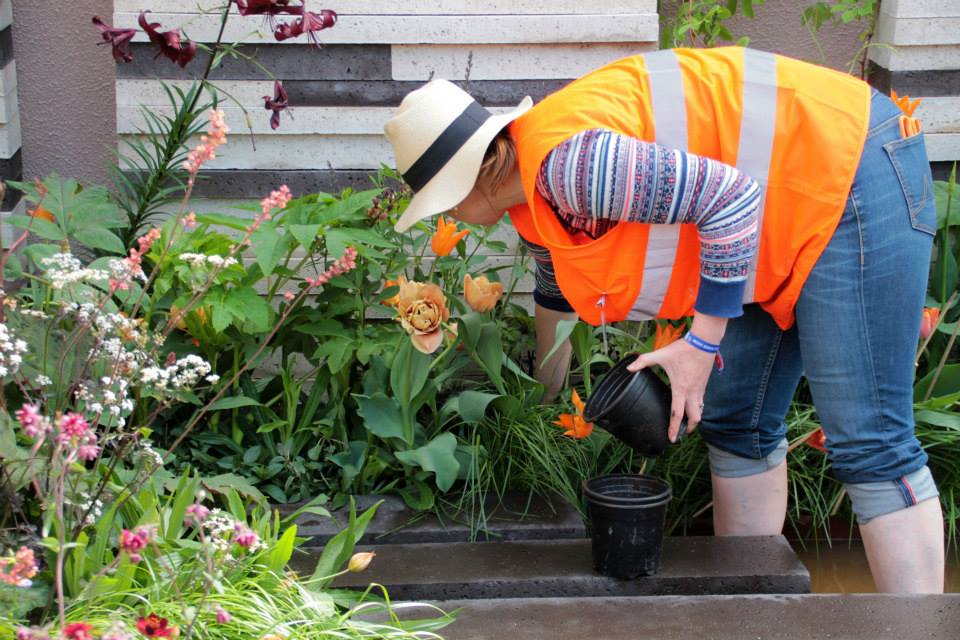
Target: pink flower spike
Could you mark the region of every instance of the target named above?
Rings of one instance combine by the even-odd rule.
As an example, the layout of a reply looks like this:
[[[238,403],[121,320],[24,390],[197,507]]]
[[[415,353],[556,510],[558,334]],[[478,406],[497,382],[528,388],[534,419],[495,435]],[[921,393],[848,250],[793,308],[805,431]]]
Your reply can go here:
[[[196,216],[195,212],[189,212],[183,220],[183,226],[187,229],[192,229],[196,227],[197,223]]]
[[[235,533],[233,540],[237,545],[245,549],[249,549],[255,545],[258,541],[258,535],[250,529],[238,523],[235,527]]]
[[[15,412],[16,417],[20,423],[25,433],[28,437],[35,438],[43,432],[43,418],[39,411],[39,406],[34,404],[23,404],[20,409]]]
[[[150,540],[151,532],[148,528],[140,527],[133,531],[125,529],[121,532],[119,543],[122,551],[128,554],[132,562],[139,563],[141,560],[140,552],[146,547]]]
[[[188,524],[191,524],[197,526],[205,520],[209,514],[209,509],[201,504],[195,503],[190,505],[186,508],[187,520]]]
[[[216,622],[219,624],[226,624],[230,622],[232,618],[231,614],[218,605],[216,608]]]
[[[286,301],[291,302],[295,299],[295,295],[292,291],[288,291],[284,293],[284,297]]]
[[[63,415],[59,424],[61,432],[68,437],[78,437],[83,435],[89,427],[89,424],[83,416],[74,412],[70,412]]]

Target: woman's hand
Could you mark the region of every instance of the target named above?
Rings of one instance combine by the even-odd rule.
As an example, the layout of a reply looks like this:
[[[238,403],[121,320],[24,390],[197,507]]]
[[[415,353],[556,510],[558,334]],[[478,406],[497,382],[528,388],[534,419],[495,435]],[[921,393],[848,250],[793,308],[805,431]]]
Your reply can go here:
[[[691,433],[702,419],[703,400],[707,384],[715,358],[713,354],[706,353],[692,346],[683,340],[678,340],[661,349],[640,355],[627,369],[631,371],[638,371],[653,365],[660,365],[668,375],[672,394],[672,402],[668,435],[670,442],[676,442],[682,417],[687,416],[687,433]]]

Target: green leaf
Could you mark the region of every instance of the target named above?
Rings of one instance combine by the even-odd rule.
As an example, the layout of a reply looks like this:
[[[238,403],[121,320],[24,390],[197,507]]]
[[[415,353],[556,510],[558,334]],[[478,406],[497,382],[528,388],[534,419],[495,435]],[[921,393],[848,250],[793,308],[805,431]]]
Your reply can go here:
[[[349,487],[353,480],[361,471],[364,465],[368,448],[366,442],[360,441],[351,441],[348,445],[348,450],[332,455],[328,457],[329,461],[341,468],[343,471],[343,483],[345,487]]]
[[[296,540],[297,526],[294,524],[285,530],[280,539],[275,543],[267,556],[267,565],[270,570],[278,574],[281,574],[292,556]]]
[[[324,547],[311,580],[308,582],[310,590],[322,590],[326,588],[339,568],[343,566],[352,554],[356,544],[362,537],[366,529],[382,502],[378,502],[364,512],[361,516],[357,517],[354,500],[351,496],[350,517],[349,526],[334,536]]]
[[[30,232],[45,240],[62,241],[66,239],[66,236],[59,226],[45,219],[23,215],[12,215],[7,218],[7,222],[13,226],[23,229],[29,228]]]
[[[73,238],[89,247],[106,251],[113,253],[119,256],[125,253],[125,248],[120,238],[106,229],[89,228],[76,231],[73,235]]]
[[[312,356],[316,359],[323,359],[330,371],[334,374],[340,372],[353,356],[355,343],[351,340],[343,339],[332,339],[321,344],[316,350]]]
[[[915,411],[915,419],[917,423],[933,425],[960,431],[960,414],[950,411],[923,410]]]
[[[290,224],[287,228],[291,234],[300,244],[304,248],[309,250],[323,225],[317,224]]]
[[[934,192],[937,210],[938,228],[943,228],[945,223],[951,226],[960,225],[960,185],[946,181],[934,181]],[[949,202],[949,213],[948,210],[948,200]]]
[[[556,325],[555,336],[553,345],[548,353],[543,359],[544,362],[549,361],[552,356],[560,349],[567,340],[580,320],[575,319],[573,320],[559,320]]]
[[[413,348],[409,339],[404,339],[392,364],[390,375],[390,386],[395,396],[400,403],[408,403],[419,394],[427,380],[429,372],[430,357]]]
[[[239,324],[249,323],[251,330],[257,332],[269,331],[271,327],[272,310],[268,302],[251,287],[237,287],[229,291],[225,297],[224,306],[234,317],[241,321]]]
[[[960,387],[960,363],[945,365],[942,369],[938,378],[933,392],[930,396],[935,397],[955,393]],[[922,379],[916,383],[914,397],[915,401],[922,401],[933,380],[937,373],[936,369],[929,373]]]
[[[444,492],[450,489],[457,477],[459,466],[455,453],[457,446],[457,439],[452,433],[441,433],[424,446],[413,450],[396,452],[395,456],[402,462],[408,465],[414,465],[435,474],[437,487]]]
[[[415,511],[426,511],[433,508],[435,501],[435,495],[433,490],[425,483],[413,477],[409,477],[407,486],[398,489],[398,492],[408,507]]]
[[[264,276],[270,276],[287,250],[289,239],[279,233],[272,221],[261,225],[251,236],[251,249]]]
[[[394,248],[394,243],[385,239],[377,233],[366,229],[337,228],[328,230],[325,235],[328,250],[330,255],[338,258],[343,255],[347,247],[351,246],[362,255],[366,254],[366,247],[373,247]]]
[[[196,215],[197,222],[214,226],[222,226],[233,229],[243,231],[250,225],[251,221],[233,216],[215,213],[206,213],[208,214]]]
[[[318,336],[334,336],[346,338],[351,338],[355,335],[341,323],[332,319],[322,319],[315,322],[299,325],[293,327],[295,331],[309,335]]]
[[[461,393],[457,399],[459,416],[468,424],[478,424],[484,419],[486,410],[489,404],[494,400],[500,397],[500,395],[469,390]]]
[[[236,474],[230,473],[226,473],[210,477],[205,477],[201,478],[202,485],[208,490],[212,492],[227,495],[231,498],[238,493],[262,504],[266,502],[265,496],[245,478]],[[241,503],[240,517],[245,512]]]
[[[358,412],[363,419],[365,428],[370,432],[382,438],[404,438],[403,423],[400,408],[394,399],[387,397],[383,392],[377,392],[369,396],[354,394],[353,396],[359,407]]]
[[[211,405],[209,409],[211,411],[225,410],[251,406],[263,406],[263,404],[255,399],[244,396],[234,396],[230,397],[225,397],[218,400]]]
[[[199,477],[192,477],[189,468],[180,478],[171,499],[171,509],[166,523],[165,536],[166,540],[171,541],[179,538],[182,528],[187,507],[194,502],[195,497],[200,481]]]

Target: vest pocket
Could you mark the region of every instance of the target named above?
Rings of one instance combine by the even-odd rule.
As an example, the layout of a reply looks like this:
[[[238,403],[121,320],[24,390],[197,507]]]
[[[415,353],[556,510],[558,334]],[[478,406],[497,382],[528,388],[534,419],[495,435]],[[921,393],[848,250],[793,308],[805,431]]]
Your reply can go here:
[[[935,235],[936,231],[936,211],[933,201],[933,190],[932,177],[922,134],[917,134],[912,136],[891,141],[883,145],[892,163],[898,177],[908,207],[911,223],[914,229]]]

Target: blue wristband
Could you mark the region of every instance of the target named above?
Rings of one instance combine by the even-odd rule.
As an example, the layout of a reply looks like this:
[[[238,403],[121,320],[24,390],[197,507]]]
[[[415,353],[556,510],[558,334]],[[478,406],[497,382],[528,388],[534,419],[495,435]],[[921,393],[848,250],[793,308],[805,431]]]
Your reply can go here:
[[[698,337],[691,332],[687,332],[684,337],[684,341],[696,348],[704,352],[712,354],[718,354],[721,345],[708,342]]]

